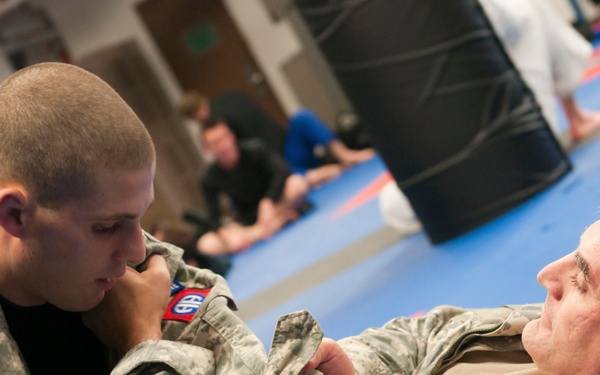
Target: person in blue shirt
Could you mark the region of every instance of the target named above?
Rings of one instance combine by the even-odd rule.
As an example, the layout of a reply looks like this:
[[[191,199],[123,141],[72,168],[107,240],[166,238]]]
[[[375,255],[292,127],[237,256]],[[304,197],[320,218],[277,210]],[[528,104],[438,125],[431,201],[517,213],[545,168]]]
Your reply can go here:
[[[185,93],[179,102],[179,110],[182,115],[203,124],[210,119],[218,118],[223,119],[239,141],[256,138],[261,139],[266,146],[283,156],[293,173],[305,176],[311,187],[315,187],[338,176],[343,170],[373,157],[375,153],[373,149],[369,148],[358,150],[347,147],[345,143],[341,141],[335,132],[328,127],[326,123],[313,112],[307,109],[302,109],[290,117],[286,128],[279,125],[246,94],[239,92],[231,92],[212,98],[193,90]]]

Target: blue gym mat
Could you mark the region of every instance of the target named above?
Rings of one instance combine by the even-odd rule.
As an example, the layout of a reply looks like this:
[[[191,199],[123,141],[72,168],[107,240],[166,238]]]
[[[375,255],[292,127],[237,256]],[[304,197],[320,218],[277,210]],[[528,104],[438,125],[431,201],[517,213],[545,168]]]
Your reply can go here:
[[[317,318],[327,336],[337,339],[358,333],[369,326],[379,326],[395,316],[418,314],[442,303],[469,307],[492,307],[507,304],[543,302],[546,291],[536,283],[536,275],[543,266],[575,249],[580,235],[587,225],[600,219],[600,138],[594,138],[585,144],[574,148],[569,154],[574,167],[573,171],[549,188],[495,220],[467,234],[434,247],[422,232],[407,237],[329,277],[317,285],[297,286],[300,291],[290,295],[268,294],[269,290],[299,274],[310,281],[310,271],[327,258],[348,247],[370,238],[386,227],[379,211],[376,197],[367,198],[359,205],[344,215],[336,215],[343,206],[363,192],[387,172],[379,157],[354,167],[335,180],[312,192],[310,198],[316,208],[294,223],[290,224],[269,240],[261,242],[233,258],[233,267],[226,279],[244,316],[243,306],[250,304],[269,306],[245,321],[268,349],[278,315],[306,308]],[[577,89],[576,97],[584,108],[600,110],[600,84],[594,79]],[[560,115],[561,130],[566,130],[566,119]]]

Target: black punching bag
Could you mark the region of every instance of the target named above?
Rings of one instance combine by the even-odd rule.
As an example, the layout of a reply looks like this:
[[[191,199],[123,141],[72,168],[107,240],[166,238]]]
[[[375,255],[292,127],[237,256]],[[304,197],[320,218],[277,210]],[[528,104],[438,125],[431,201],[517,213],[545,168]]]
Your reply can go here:
[[[571,169],[569,161],[550,129],[533,95],[513,66],[476,0],[295,0],[299,10],[312,32],[320,48],[367,129],[385,164],[410,202],[431,241],[436,244],[464,233],[494,218],[552,184]]]

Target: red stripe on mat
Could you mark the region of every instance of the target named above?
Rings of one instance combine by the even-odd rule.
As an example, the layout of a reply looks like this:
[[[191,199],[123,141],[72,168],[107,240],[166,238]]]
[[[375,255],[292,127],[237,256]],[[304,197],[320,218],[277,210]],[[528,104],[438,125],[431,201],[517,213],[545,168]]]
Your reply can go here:
[[[366,203],[378,195],[381,190],[388,182],[393,180],[393,179],[390,173],[386,171],[380,175],[372,182],[355,195],[347,202],[336,210],[331,216],[332,218],[336,219],[345,215]]]
[[[596,78],[600,75],[600,48],[595,48],[592,55],[593,65],[584,72],[584,74],[582,78],[582,83],[586,83]]]

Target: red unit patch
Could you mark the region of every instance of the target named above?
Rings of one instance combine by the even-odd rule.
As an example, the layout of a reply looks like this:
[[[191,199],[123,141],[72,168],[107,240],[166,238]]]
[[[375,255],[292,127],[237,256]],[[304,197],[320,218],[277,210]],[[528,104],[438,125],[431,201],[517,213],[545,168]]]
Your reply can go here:
[[[171,300],[163,317],[163,320],[177,320],[187,322],[189,323],[204,301],[211,289],[188,289],[186,288],[177,293]]]

